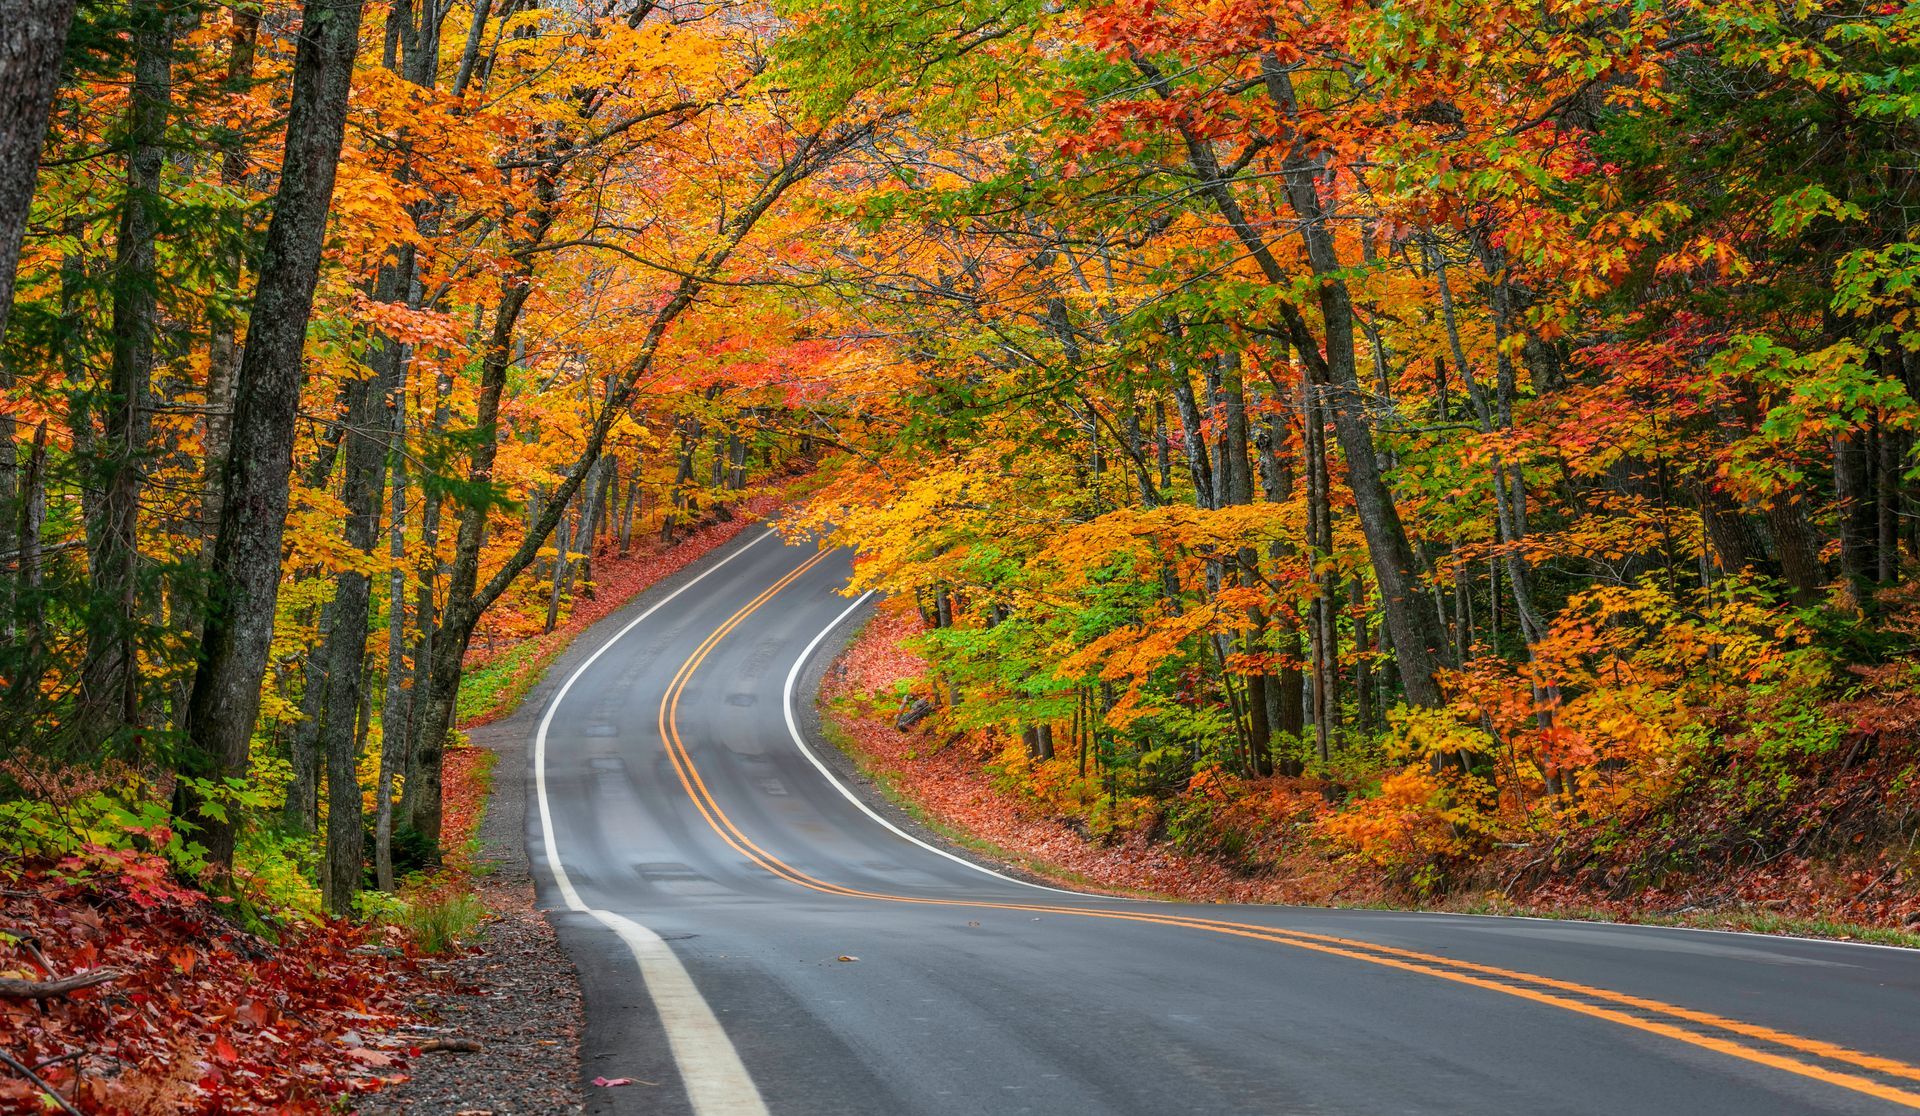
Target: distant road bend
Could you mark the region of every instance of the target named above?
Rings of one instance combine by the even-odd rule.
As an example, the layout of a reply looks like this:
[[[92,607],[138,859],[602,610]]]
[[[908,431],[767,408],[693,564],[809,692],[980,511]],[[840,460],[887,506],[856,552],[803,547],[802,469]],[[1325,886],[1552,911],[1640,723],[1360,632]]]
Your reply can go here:
[[[1920,951],[1747,935],[1470,916],[1140,902],[1047,889],[1000,875],[905,835],[844,786],[808,724],[814,680],[860,605],[837,594],[849,571],[846,554],[796,549],[755,528],[679,581],[583,637],[593,654],[568,672],[536,729],[529,847],[586,990],[585,1074],[633,1080],[633,1085],[588,1089],[592,1111],[707,1116],[903,1114],[1684,1113],[1879,1113],[1920,1110]]]

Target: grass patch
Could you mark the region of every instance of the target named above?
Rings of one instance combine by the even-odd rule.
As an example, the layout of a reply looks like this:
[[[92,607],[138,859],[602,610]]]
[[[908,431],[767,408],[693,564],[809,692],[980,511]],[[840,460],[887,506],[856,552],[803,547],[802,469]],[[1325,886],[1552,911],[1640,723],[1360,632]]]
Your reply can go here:
[[[424,894],[404,903],[390,915],[390,921],[403,929],[418,948],[425,954],[442,954],[458,948],[471,937],[486,915],[485,906],[478,897],[469,892]]]
[[[540,679],[564,646],[562,642],[527,639],[482,665],[464,671],[455,702],[455,723],[462,726],[483,724],[510,714]],[[554,646],[542,646],[550,641]]]

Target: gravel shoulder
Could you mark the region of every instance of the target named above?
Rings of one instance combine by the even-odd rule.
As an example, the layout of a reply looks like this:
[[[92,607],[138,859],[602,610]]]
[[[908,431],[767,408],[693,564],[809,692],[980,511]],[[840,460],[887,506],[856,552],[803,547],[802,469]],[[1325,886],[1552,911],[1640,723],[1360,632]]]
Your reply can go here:
[[[474,890],[491,914],[475,951],[444,961],[455,990],[432,996],[422,1007],[434,1030],[422,1031],[420,1039],[459,1038],[481,1043],[478,1053],[426,1052],[411,1060],[409,1081],[374,1096],[359,1111],[370,1114],[402,1113],[435,1116],[528,1116],[582,1112],[579,1047],[583,1016],[579,978],[545,913],[538,909],[526,850],[527,748],[532,724],[544,702],[539,687],[513,716],[470,732],[471,743],[497,754],[491,792],[480,829],[481,849],[475,865]]]

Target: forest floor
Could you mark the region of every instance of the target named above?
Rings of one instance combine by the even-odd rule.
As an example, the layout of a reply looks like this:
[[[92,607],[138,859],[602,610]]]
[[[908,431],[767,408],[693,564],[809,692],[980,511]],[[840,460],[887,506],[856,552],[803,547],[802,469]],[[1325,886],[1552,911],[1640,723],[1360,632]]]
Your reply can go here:
[[[578,1043],[582,1020],[578,977],[536,901],[525,845],[526,726],[510,716],[573,637],[756,522],[780,500],[765,496],[737,506],[728,521],[703,525],[673,545],[641,544],[629,557],[603,556],[596,561],[596,595],[577,600],[564,626],[476,657],[471,683],[461,693],[463,744],[447,750],[444,783],[446,865],[402,889],[413,915],[360,923],[298,918],[221,901],[179,883],[160,855],[94,846],[63,860],[31,859],[0,865],[0,1112],[187,1113],[552,1114],[580,1112],[583,1102]],[[47,980],[101,978],[76,990],[46,989]]]
[[[0,879],[0,979],[35,982],[93,976],[101,982],[73,992],[37,998],[0,993],[0,1112],[325,1112],[401,1078],[417,1039],[409,1029],[416,1000],[439,987],[441,979],[409,948],[400,929],[333,922],[247,929],[228,907],[173,882],[167,862],[152,854],[99,849],[61,860],[10,865]]]
[[[895,729],[901,681],[918,678],[927,666],[906,644],[923,629],[913,610],[883,605],[828,671],[820,695],[825,731],[880,793],[947,841],[1039,879],[1080,889],[1202,903],[1259,903],[1411,909],[1624,922],[1775,933],[1920,946],[1920,880],[1906,868],[1912,850],[1863,848],[1843,857],[1781,856],[1770,861],[1671,875],[1657,887],[1623,885],[1629,860],[1647,852],[1632,840],[1562,876],[1538,871],[1552,841],[1508,842],[1471,865],[1457,866],[1451,886],[1425,895],[1313,838],[1298,804],[1318,799],[1318,789],[1303,780],[1251,780],[1248,798],[1222,805],[1236,855],[1170,841],[1162,817],[1097,835],[1085,824],[996,777],[990,766],[997,748],[978,734],[956,733],[932,717],[905,731]]]

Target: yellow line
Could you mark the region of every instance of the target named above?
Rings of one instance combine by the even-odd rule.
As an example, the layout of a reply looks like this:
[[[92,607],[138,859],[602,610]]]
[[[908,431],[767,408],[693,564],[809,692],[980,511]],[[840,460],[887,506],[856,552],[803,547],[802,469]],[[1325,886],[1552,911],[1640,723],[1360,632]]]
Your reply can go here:
[[[752,614],[825,559],[823,551],[790,572],[727,619],[697,647],[672,679],[660,705],[660,733],[684,790],[715,834],[747,859],[777,877],[823,894],[895,903],[1047,913],[1179,927],[1280,944],[1425,975],[1557,1007],[1920,1110],[1920,1094],[1732,1041],[1555,994],[1571,993],[1727,1032],[1887,1075],[1920,1081],[1920,1066],[1733,1019],[1587,985],[1348,938],[1191,916],[1062,906],[916,897],[868,891],[817,879],[759,847],[727,817],[700,774],[677,728],[678,703],[690,678],[714,648]]]
[[[810,886],[800,874],[782,864],[749,841],[721,810],[704,783],[678,735],[675,719],[679,698],[692,674],[717,644],[748,616],[826,558],[828,552],[822,551],[783,577],[735,613],[700,644],[672,679],[661,705],[659,724],[661,735],[684,790],[712,829],[731,847],[765,870],[803,886]]]

